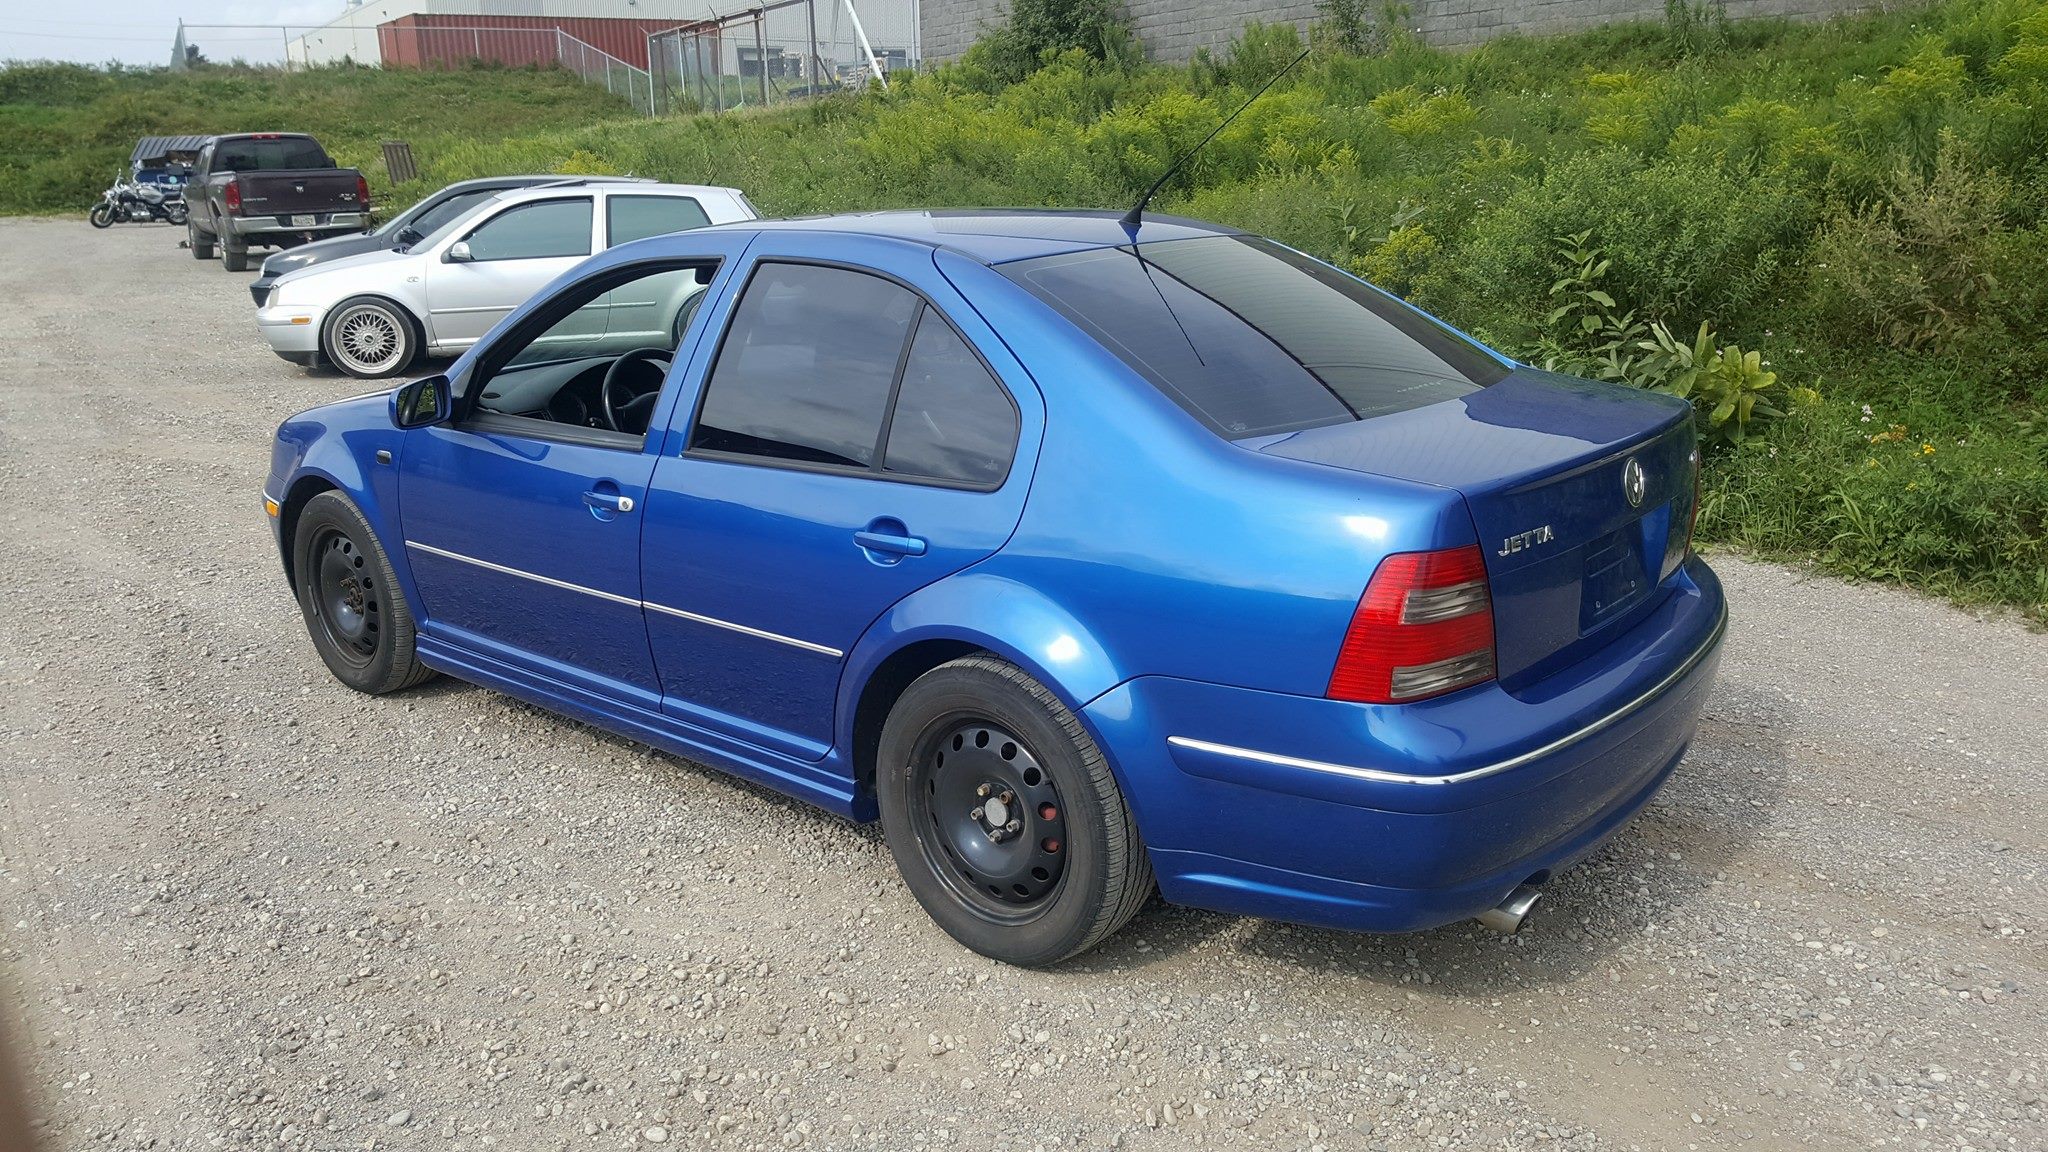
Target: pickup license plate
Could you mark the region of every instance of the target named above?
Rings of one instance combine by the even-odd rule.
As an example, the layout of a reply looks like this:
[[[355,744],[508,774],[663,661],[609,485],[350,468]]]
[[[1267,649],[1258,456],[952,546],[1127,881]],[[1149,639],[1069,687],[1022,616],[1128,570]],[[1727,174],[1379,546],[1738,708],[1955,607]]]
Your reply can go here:
[[[301,215],[293,215],[289,217],[289,225],[295,227],[311,227],[316,225],[316,215]]]

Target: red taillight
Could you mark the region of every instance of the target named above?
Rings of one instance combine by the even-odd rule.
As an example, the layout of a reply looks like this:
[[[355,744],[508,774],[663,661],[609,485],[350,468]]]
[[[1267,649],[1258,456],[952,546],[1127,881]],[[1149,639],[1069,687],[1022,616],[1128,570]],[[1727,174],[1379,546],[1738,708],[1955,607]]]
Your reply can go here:
[[[231,213],[240,213],[242,206],[242,198],[238,182],[231,180],[223,186],[223,200],[226,210]]]
[[[1328,698],[1366,703],[1401,703],[1432,697],[1492,679],[1495,673],[1494,630],[1484,559],[1477,544],[1443,551],[1400,553],[1385,558],[1372,577],[1350,623],[1326,692]]]
[[[365,177],[359,174],[357,184],[357,198],[362,209],[366,211],[370,208],[371,200],[369,186]]]

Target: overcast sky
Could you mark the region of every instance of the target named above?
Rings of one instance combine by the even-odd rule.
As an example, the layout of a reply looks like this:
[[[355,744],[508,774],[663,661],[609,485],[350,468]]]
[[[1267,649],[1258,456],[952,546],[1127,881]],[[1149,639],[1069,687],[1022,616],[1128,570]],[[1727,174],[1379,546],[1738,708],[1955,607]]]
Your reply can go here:
[[[0,0],[0,59],[49,59],[96,63],[114,60],[136,64],[167,65],[180,16],[186,20],[189,40],[199,45],[208,58],[223,61],[239,56],[254,61],[276,61],[282,58],[283,37],[274,26],[290,24],[295,34],[306,27],[322,24],[341,13],[345,0],[61,0],[52,4],[33,0]],[[204,24],[269,24],[272,29],[192,27]]]

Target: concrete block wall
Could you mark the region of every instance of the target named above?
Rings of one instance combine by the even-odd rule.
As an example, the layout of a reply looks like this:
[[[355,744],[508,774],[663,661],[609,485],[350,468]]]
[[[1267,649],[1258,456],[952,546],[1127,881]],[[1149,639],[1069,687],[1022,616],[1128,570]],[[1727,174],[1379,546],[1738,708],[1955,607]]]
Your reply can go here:
[[[1508,33],[1542,34],[1576,30],[1623,20],[1662,20],[1663,0],[1409,0],[1411,24],[1427,42],[1449,47],[1474,45]],[[1249,22],[1311,24],[1318,16],[1315,0],[1124,0],[1136,33],[1154,60],[1183,61],[1203,46],[1219,51]],[[1006,21],[1006,0],[921,0],[921,44],[925,58],[934,62],[956,59],[987,28]],[[1769,16],[1812,20],[1874,5],[1873,0],[1725,0],[1731,19]]]

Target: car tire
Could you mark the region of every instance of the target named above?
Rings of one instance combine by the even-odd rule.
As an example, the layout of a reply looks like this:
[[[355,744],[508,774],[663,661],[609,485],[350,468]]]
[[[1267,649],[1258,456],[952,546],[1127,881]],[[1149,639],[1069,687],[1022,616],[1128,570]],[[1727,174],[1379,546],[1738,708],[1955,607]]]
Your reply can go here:
[[[238,247],[224,240],[220,246],[220,256],[224,269],[230,272],[242,272],[248,270],[248,250],[246,246]]]
[[[188,221],[187,226],[189,247],[194,260],[207,261],[215,257],[215,237],[200,230]]]
[[[350,298],[330,309],[322,329],[321,350],[326,359],[346,374],[362,379],[382,379],[400,374],[415,360],[422,340],[410,315],[401,307],[389,301],[374,297]]]
[[[314,495],[298,513],[292,545],[295,594],[314,646],[336,679],[358,691],[376,696],[414,686],[434,676],[433,671],[417,660],[415,624],[388,557],[358,506],[337,490]]]
[[[876,765],[876,789],[886,841],[909,890],[941,928],[966,947],[993,959],[1030,968],[1055,964],[1093,948],[1133,917],[1154,890],[1154,874],[1133,818],[1104,756],[1071,708],[1022,670],[990,655],[954,660],[919,677],[898,698],[883,727]]]

